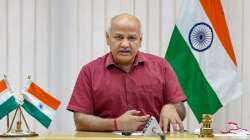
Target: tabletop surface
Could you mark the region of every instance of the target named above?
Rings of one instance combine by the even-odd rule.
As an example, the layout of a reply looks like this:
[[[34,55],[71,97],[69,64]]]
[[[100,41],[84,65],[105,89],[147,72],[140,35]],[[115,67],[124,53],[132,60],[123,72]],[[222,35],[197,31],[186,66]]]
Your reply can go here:
[[[160,140],[160,137],[158,136],[126,136],[115,134],[111,132],[60,132],[58,133],[50,133],[45,135],[41,135],[34,137],[14,137],[16,138],[11,137],[5,138],[7,137],[0,137],[0,140],[14,140],[12,139],[19,140],[67,140],[115,140]],[[250,140],[250,136],[244,136],[240,137],[238,136],[216,136],[209,138],[202,138],[197,135],[192,134],[188,132],[181,133],[176,132],[176,133],[165,134],[166,139],[167,140],[247,140],[249,139]]]

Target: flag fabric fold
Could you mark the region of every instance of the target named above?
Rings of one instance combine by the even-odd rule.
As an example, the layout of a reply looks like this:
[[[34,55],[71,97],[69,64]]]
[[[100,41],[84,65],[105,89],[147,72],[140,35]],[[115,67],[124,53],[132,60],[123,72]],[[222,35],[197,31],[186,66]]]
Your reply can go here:
[[[24,87],[23,96],[24,100],[22,106],[25,110],[28,113],[36,119],[44,126],[47,128],[50,126],[53,116],[55,112],[58,108],[60,105],[60,101],[50,95],[37,85],[33,82],[29,80],[27,85]]]
[[[183,3],[180,14],[173,31],[165,57],[172,66],[176,73],[179,81],[188,99],[188,103],[198,121],[201,122],[203,114],[213,114],[232,100],[242,95],[242,84],[238,73],[236,57],[233,49],[223,10],[220,0],[187,0]]]
[[[7,79],[4,79],[0,81],[0,120],[9,113],[16,109],[18,107],[18,103],[17,103],[12,91],[9,86]]]

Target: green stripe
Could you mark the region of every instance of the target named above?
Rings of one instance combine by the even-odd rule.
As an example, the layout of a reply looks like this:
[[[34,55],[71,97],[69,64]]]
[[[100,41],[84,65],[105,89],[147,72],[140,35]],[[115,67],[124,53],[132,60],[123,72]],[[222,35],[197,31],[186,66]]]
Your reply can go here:
[[[11,97],[2,104],[0,106],[0,119],[1,119],[9,113],[11,112],[18,107],[17,101],[16,103],[14,96],[13,98],[13,96]]]
[[[215,92],[209,84],[205,77],[204,76],[200,68],[198,63],[192,53],[189,46],[187,45],[180,32],[176,25],[175,27],[169,44],[169,45],[168,49],[166,53],[165,59],[167,59],[172,66],[176,73],[178,77],[180,83],[188,99],[188,103],[196,117],[199,122],[201,122],[203,113],[204,114],[213,114],[222,107],[222,105]]]
[[[26,100],[24,100],[24,103],[22,105],[23,107],[26,111],[27,112],[41,123],[41,124],[47,128],[48,128],[51,122],[51,119],[42,112],[35,106],[28,101]]]

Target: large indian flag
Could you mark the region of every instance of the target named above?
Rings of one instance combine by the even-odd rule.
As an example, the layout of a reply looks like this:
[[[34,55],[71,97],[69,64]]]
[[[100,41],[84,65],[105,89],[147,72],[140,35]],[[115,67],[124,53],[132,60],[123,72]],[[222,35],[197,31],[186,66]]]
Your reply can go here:
[[[37,85],[34,83],[30,81],[28,81],[28,83],[25,88],[26,89],[23,94],[24,100],[22,105],[25,110],[32,116],[36,119],[44,126],[47,128],[48,128],[51,123],[53,116],[55,112],[58,108],[60,104],[60,101],[50,95]]]
[[[0,81],[0,120],[9,113],[11,112],[18,107],[18,103],[16,101],[15,96],[14,98],[13,93],[10,89],[7,79],[4,79]]]
[[[184,1],[181,11],[174,28],[165,58],[169,61],[177,75],[180,83],[188,99],[188,103],[199,122],[201,122],[202,116],[204,114],[213,114],[228,103],[242,94],[242,85],[238,74],[236,57],[232,45],[222,6],[220,0],[184,0]]]

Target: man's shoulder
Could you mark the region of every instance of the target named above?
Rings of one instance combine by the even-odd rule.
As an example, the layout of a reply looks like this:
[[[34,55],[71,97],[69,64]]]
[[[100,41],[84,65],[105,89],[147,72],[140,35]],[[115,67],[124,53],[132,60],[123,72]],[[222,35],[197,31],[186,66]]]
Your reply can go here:
[[[108,56],[108,53],[106,54],[91,61],[86,65],[96,66],[99,66],[101,64],[105,64],[105,61]]]
[[[108,53],[91,61],[84,65],[83,64],[82,70],[86,69],[91,70],[97,69],[105,66],[105,62],[107,57],[108,57]]]

